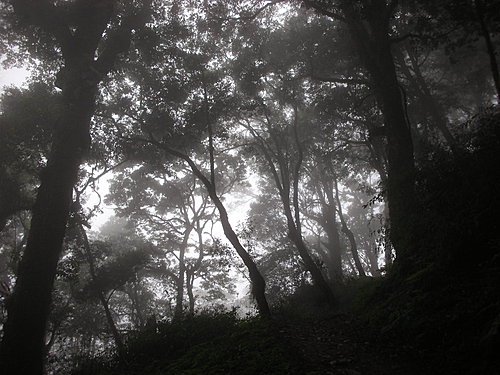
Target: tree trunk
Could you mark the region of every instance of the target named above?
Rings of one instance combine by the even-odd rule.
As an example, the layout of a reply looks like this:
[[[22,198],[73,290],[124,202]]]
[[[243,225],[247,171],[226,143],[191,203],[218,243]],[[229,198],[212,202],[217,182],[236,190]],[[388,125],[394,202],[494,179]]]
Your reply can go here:
[[[415,168],[411,132],[406,113],[406,104],[397,77],[389,36],[389,25],[393,9],[383,0],[375,0],[370,4],[365,6],[366,18],[362,18],[351,1],[344,0],[341,6],[349,27],[351,36],[357,47],[360,58],[365,68],[371,76],[376,97],[383,114],[387,136],[388,177],[387,182],[387,195],[391,216],[391,239],[397,253],[400,262],[406,262],[410,253],[417,247],[418,232],[416,195],[415,190]]]
[[[125,347],[121,336],[115,324],[111,311],[109,307],[108,300],[101,289],[97,289],[97,295],[99,300],[105,312],[106,319],[116,345],[118,354],[120,359],[123,360],[125,355]],[[80,222],[78,225],[84,249],[87,259],[89,266],[90,276],[94,282],[97,278],[94,260],[92,254],[90,245],[87,234],[85,229]]]
[[[343,278],[342,268],[341,249],[339,230],[336,218],[336,204],[333,196],[331,180],[327,179],[326,173],[319,173],[314,176],[311,175],[319,200],[321,208],[321,215],[319,223],[327,235],[327,264],[329,272],[330,280],[340,284]],[[326,171],[325,167],[322,171]]]
[[[336,179],[334,180],[335,188],[335,195],[337,203],[339,218],[341,222],[342,228],[343,233],[347,236],[350,244],[352,256],[359,276],[364,277],[366,276],[366,274],[361,263],[358,251],[357,245],[354,234],[348,227],[343,215],[338,189],[338,184]]]
[[[90,146],[90,124],[99,82],[113,67],[117,56],[128,49],[133,28],[140,27],[147,19],[146,13],[142,12],[124,21],[114,32],[110,33],[97,59],[94,59],[106,28],[113,15],[115,0],[91,0],[76,3],[84,17],[69,20],[66,4],[64,10],[50,2],[36,2],[24,0],[12,0],[11,4],[17,17],[23,22],[35,26],[51,36],[58,43],[65,66],[60,70],[56,84],[62,89],[63,111],[55,128],[51,151],[47,164],[40,177],[40,184],[32,212],[31,225],[26,248],[19,266],[17,281],[9,308],[0,350],[0,356],[3,374],[37,375],[43,372],[45,334],[57,264],[60,256],[72,199],[73,188],[77,180],[79,167]]]
[[[186,286],[189,302],[189,313],[192,317],[193,316],[195,312],[195,299],[193,291],[194,275],[195,270],[187,270],[186,273]]]
[[[204,256],[203,232],[203,228],[200,224],[200,220],[198,217],[196,220],[196,231],[198,239],[198,246],[199,254],[195,264],[188,270],[186,270],[186,284],[187,292],[189,300],[189,311],[190,315],[194,315],[195,311],[195,297],[193,292],[193,288],[194,284],[195,274],[201,267]]]
[[[278,171],[273,159],[270,145],[251,127],[247,127],[257,142],[261,150],[270,170],[280,197],[287,222],[288,236],[295,246],[304,263],[306,269],[311,275],[314,284],[323,294],[327,302],[332,305],[336,302],[331,289],[320,269],[311,257],[311,252],[303,240],[302,236],[298,195],[299,177],[303,159],[303,153],[302,146],[299,140],[298,131],[298,108],[294,105],[293,139],[297,149],[296,161],[293,164],[293,171],[291,174],[289,166],[290,161],[281,148],[281,141],[277,133],[273,131],[269,118],[267,125],[271,140],[274,144],[277,150],[275,159],[278,167]],[[292,192],[292,200],[289,198]],[[294,211],[292,214],[292,205]]]
[[[324,225],[322,225],[327,235],[328,241],[327,240],[328,258],[328,268],[330,272],[331,280],[340,283],[343,277],[342,269],[340,237],[337,223],[335,219],[336,217],[334,208],[327,206],[329,207],[324,207],[323,218]]]
[[[184,295],[184,280],[186,269],[185,258],[185,254],[187,246],[187,242],[189,237],[190,229],[186,229],[186,232],[184,236],[183,242],[181,243],[179,257],[179,274],[177,280],[177,285],[176,304],[174,314],[175,317],[178,318],[182,316],[184,308],[183,309]]]
[[[304,263],[306,270],[310,272],[314,284],[323,294],[327,302],[332,305],[336,302],[332,292],[321,271],[310,255],[310,251],[304,242],[301,234],[297,228],[293,218],[289,202],[287,202],[285,198],[282,203],[283,203],[284,212],[287,220],[288,236],[295,246]]]
[[[61,121],[57,126],[51,154],[46,167],[41,174],[41,182],[33,209],[33,214],[26,248],[19,266],[18,277],[10,304],[1,347],[1,360],[5,374],[43,374],[43,351],[47,320],[50,309],[52,288],[60,255],[72,198],[73,187],[77,180],[77,175],[81,161],[89,146],[90,137],[89,132],[90,121],[94,108],[96,86],[86,87],[79,80],[83,72],[76,70],[73,82],[63,93],[64,97],[65,111]]]
[[[485,40],[486,47],[490,62],[490,68],[496,91],[497,97],[497,103],[500,103],[500,76],[498,64],[496,58],[496,53],[494,45],[484,17],[484,7],[483,0],[474,0],[474,3],[478,20],[480,25],[482,35]]]
[[[432,120],[432,124],[439,130],[452,151],[456,152],[457,143],[454,137],[448,128],[448,121],[441,107],[432,94],[430,89],[425,79],[420,70],[420,68],[415,56],[412,53],[409,48],[406,48],[414,75],[410,71],[406,65],[403,54],[400,50],[396,50],[396,56],[399,61],[399,66],[413,88],[417,96],[420,98],[424,105],[424,109],[428,112]]]
[[[222,226],[226,237],[231,243],[249,271],[249,276],[252,283],[252,293],[256,301],[260,315],[264,317],[270,317],[270,311],[265,294],[265,281],[252,258],[251,257],[241,244],[229,221],[226,209],[218,197],[212,189],[208,189],[211,197],[218,210]]]
[[[263,317],[268,317],[271,315],[265,294],[265,281],[260,272],[257,266],[250,255],[241,244],[237,235],[234,231],[229,221],[227,212],[224,205],[218,196],[215,187],[211,182],[201,171],[189,156],[181,152],[171,148],[164,144],[151,140],[149,142],[159,147],[169,154],[180,158],[187,162],[195,176],[203,183],[212,201],[217,208],[225,236],[230,242],[238,254],[249,271],[249,275],[252,285],[252,294],[256,301],[259,314]]]

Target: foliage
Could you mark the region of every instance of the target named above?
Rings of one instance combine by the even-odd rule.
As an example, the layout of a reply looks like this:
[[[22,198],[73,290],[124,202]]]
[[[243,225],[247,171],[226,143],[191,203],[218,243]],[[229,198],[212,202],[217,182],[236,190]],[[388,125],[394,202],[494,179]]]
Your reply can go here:
[[[422,238],[427,244],[426,251],[413,257],[415,264],[413,273],[403,274],[396,264],[386,278],[375,283],[370,282],[359,290],[365,290],[356,304],[359,313],[370,323],[373,334],[379,335],[383,343],[387,341],[406,343],[415,343],[420,357],[445,369],[450,373],[488,373],[498,366],[498,360],[493,348],[499,343],[499,335],[496,327],[500,311],[498,285],[500,250],[498,235],[499,222],[497,212],[500,203],[496,192],[499,186],[497,167],[499,151],[498,108],[489,108],[466,124],[469,130],[463,141],[468,147],[466,152],[454,156],[437,152],[431,160],[421,167],[419,174],[419,191],[423,199],[428,225],[421,228]]]
[[[362,313],[388,340],[415,341],[424,359],[433,345],[443,356],[448,349],[453,368],[468,352],[486,360],[492,343],[498,342],[499,220],[500,111],[497,106],[481,109],[495,101],[495,46],[500,31],[499,0],[398,2],[394,1],[268,1],[259,8],[259,1],[43,1],[13,0],[0,6],[0,48],[8,66],[23,61],[33,70],[29,89],[7,88],[2,95],[0,121],[0,275],[7,286],[2,289],[2,322],[21,260],[27,253],[45,255],[26,269],[34,269],[50,257],[41,242],[26,249],[34,198],[43,179],[58,192],[46,197],[68,199],[57,211],[61,242],[73,191],[73,199],[63,253],[53,246],[52,265],[58,264],[55,283],[47,329],[51,369],[66,370],[73,359],[81,374],[101,366],[103,373],[295,373],[299,368],[271,323],[254,319],[239,321],[233,312],[203,312],[203,305],[227,300],[235,291],[235,255],[220,237],[217,221],[227,219],[224,204],[244,215],[244,204],[234,203],[236,193],[253,198],[243,229],[229,241],[243,243],[237,254],[249,253],[244,265],[255,262],[266,281],[267,297],[278,314],[300,317],[332,313],[310,283],[327,274],[341,307]],[[89,187],[97,191],[97,175],[114,169],[107,201],[121,218],[104,225],[100,234],[91,235],[87,253],[77,232],[97,210],[80,206]],[[91,52],[67,59],[81,45],[70,43],[92,28],[87,10],[103,6],[110,12],[92,12],[100,21]],[[112,330],[103,323],[115,319],[119,336],[130,330],[127,360],[119,364],[112,358]],[[57,206],[47,199],[38,224],[52,224],[54,218],[42,216]],[[68,160],[74,160],[63,185],[60,179]],[[58,161],[50,160],[60,148],[69,152]],[[393,235],[396,257],[394,266],[389,235]],[[18,332],[34,319],[20,319]],[[143,21],[145,9],[150,21],[140,27],[132,26]],[[49,175],[42,170],[61,162]],[[34,231],[50,237],[56,230]],[[22,308],[19,313],[48,310]],[[108,51],[115,57],[104,65]],[[103,346],[105,353],[90,361]],[[26,293],[28,305],[37,300]],[[353,277],[366,274],[382,279]],[[84,99],[72,101],[88,89]],[[98,301],[107,303],[106,315]],[[19,344],[21,363],[25,348]],[[27,275],[42,275],[48,268]]]
[[[300,368],[296,359],[291,356],[283,342],[279,340],[271,322],[254,319],[239,320],[236,316],[236,309],[228,312],[218,311],[207,311],[195,316],[169,322],[160,322],[150,330],[138,334],[130,339],[128,345],[128,365],[123,368],[118,366],[99,372],[101,374],[137,374],[145,372],[159,374],[224,374],[228,373],[249,374],[298,374]]]
[[[422,166],[420,173],[419,187],[426,212],[427,222],[432,224],[422,230],[428,242],[427,251],[433,256],[438,257],[438,262],[446,264],[451,269],[474,269],[479,265],[492,259],[499,251],[499,224],[496,209],[500,204],[497,192],[500,185],[497,169],[498,157],[500,149],[498,126],[500,119],[497,108],[491,108],[467,122],[468,133],[463,136],[467,151],[453,157],[437,151],[430,160]]]

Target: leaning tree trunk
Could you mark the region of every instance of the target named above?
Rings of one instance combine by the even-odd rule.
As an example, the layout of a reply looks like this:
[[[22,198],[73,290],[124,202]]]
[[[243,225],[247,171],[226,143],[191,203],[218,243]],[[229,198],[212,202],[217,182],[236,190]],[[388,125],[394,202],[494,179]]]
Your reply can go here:
[[[210,180],[205,176],[191,158],[187,155],[166,145],[149,139],[149,142],[162,149],[169,154],[180,158],[188,163],[193,173],[204,185],[212,201],[217,208],[225,236],[230,242],[244,263],[248,270],[252,286],[252,294],[256,301],[259,314],[263,317],[268,317],[271,315],[269,306],[265,294],[266,283],[257,266],[250,255],[241,244],[237,235],[234,231],[229,221],[228,215],[224,205],[218,195],[215,188],[213,175],[212,171]],[[211,168],[213,172],[213,160],[211,156]]]
[[[288,236],[295,246],[300,256],[304,263],[306,269],[311,275],[314,284],[321,292],[324,296],[327,302],[332,305],[335,303],[335,298],[332,291],[319,267],[314,261],[310,254],[310,251],[304,241],[301,234],[294,223],[292,214],[290,208],[290,206],[284,203],[284,209],[287,220]]]
[[[274,168],[270,168],[273,170],[273,174],[277,188],[278,188],[283,207],[284,213],[287,221],[288,237],[294,244],[300,256],[304,263],[306,269],[311,275],[314,284],[321,292],[324,296],[326,301],[331,305],[335,304],[335,298],[332,291],[319,267],[314,261],[311,255],[311,252],[305,243],[302,236],[301,226],[299,214],[298,195],[298,187],[297,183],[294,183],[294,191],[293,204],[295,211],[295,217],[292,212],[290,198],[289,194],[290,190],[290,185],[287,181],[281,185]],[[295,181],[299,181],[297,175],[295,177]],[[270,160],[267,156],[268,163],[271,163],[271,158]],[[282,165],[280,167],[284,169],[286,167]]]
[[[252,258],[251,257],[241,244],[229,221],[227,212],[222,202],[216,194],[214,189],[209,189],[209,194],[218,210],[221,222],[225,236],[231,243],[249,271],[249,276],[252,283],[252,293],[255,298],[258,308],[260,314],[264,317],[270,316],[270,310],[265,295],[265,281]]]

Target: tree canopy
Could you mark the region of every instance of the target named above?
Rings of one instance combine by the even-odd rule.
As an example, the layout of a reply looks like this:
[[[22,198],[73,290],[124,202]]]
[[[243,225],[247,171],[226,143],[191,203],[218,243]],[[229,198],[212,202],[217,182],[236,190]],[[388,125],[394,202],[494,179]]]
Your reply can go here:
[[[242,0],[197,2],[189,0],[9,0],[0,5],[0,47],[4,67],[23,66],[31,72],[25,87],[7,87],[0,96],[0,244],[1,362],[7,374],[84,373],[91,360],[115,356],[120,365],[147,357],[143,348],[177,335],[176,324],[196,324],[197,317],[237,306],[245,314],[268,321],[292,304],[321,305],[328,311],[341,311],[359,292],[383,326],[404,333],[405,320],[426,315],[415,300],[440,300],[449,282],[464,278],[453,294],[459,307],[471,302],[483,321],[481,331],[493,331],[500,312],[494,285],[498,268],[498,175],[500,79],[497,54],[500,28],[498,0],[419,2],[388,0]],[[89,224],[102,217],[102,205],[113,206],[113,216],[100,228]],[[235,311],[218,316],[233,329]],[[482,297],[471,295],[486,284]],[[428,333],[442,321],[423,327]],[[498,329],[486,344],[498,341]],[[459,322],[467,318],[451,309]],[[185,346],[181,338],[172,354]],[[433,302],[435,312],[446,308]],[[388,307],[393,300],[403,308]],[[202,345],[201,336],[190,341]],[[471,342],[483,339],[470,334]],[[395,322],[383,321],[397,315]]]

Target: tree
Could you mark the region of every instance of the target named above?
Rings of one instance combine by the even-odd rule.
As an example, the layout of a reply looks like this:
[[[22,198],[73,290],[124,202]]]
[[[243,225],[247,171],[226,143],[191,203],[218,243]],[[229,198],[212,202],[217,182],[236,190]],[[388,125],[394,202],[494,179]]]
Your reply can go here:
[[[65,63],[57,75],[56,85],[62,90],[62,110],[55,127],[50,154],[40,179],[40,185],[35,202],[28,240],[18,272],[18,276],[9,309],[0,351],[3,367],[7,374],[41,374],[43,370],[43,350],[47,318],[49,313],[52,287],[61,250],[72,199],[72,194],[80,164],[87,153],[90,143],[90,122],[94,109],[98,85],[114,65],[119,55],[127,51],[131,38],[132,30],[142,26],[146,19],[144,12],[127,13],[119,21],[115,11],[116,1],[78,1],[62,4],[49,1],[36,2],[25,0],[11,1],[12,8],[3,11],[13,12],[14,18],[12,27],[26,35],[43,35],[60,54],[59,58]]]
[[[276,189],[274,181],[266,175],[261,175],[258,182],[258,195],[251,203],[247,221],[241,231],[240,237],[245,241],[246,247],[252,249],[252,253],[256,258],[259,266],[266,278],[267,294],[269,300],[272,305],[278,306],[297,291],[299,287],[308,283],[309,276],[303,262],[294,245],[288,236],[287,221],[283,213],[283,205]]]
[[[176,292],[175,317],[181,317],[184,311],[184,291],[188,292],[190,312],[194,314],[193,282],[199,277],[201,267],[206,265],[203,259],[209,255],[205,250],[203,234],[215,220],[215,208],[211,204],[205,189],[185,166],[177,163],[169,166],[166,170],[152,169],[147,166],[139,167],[135,166],[122,172],[115,177],[107,201],[117,204],[119,215],[128,217],[144,234],[150,241],[154,241],[159,249],[164,249],[161,253],[163,258],[158,274],[164,273],[175,283]],[[229,167],[217,171],[222,196],[230,190],[239,178],[238,165],[233,169]],[[192,259],[194,253],[197,259]]]
[[[391,24],[397,5],[396,1],[375,0],[368,3],[345,1],[324,4],[318,1],[304,1],[306,5],[314,8],[318,13],[340,22],[344,22],[355,45],[361,62],[364,68],[369,74],[375,96],[384,117],[385,134],[387,138],[388,176],[387,183],[387,194],[391,216],[391,238],[392,242],[401,256],[400,263],[406,263],[412,253],[412,249],[417,249],[418,236],[414,219],[418,216],[416,206],[415,181],[415,166],[410,126],[406,113],[406,103],[397,77],[395,64],[391,49]]]
[[[188,165],[192,173],[204,186],[217,211],[225,234],[248,269],[252,285],[252,292],[262,316],[268,316],[270,312],[265,296],[265,282],[254,261],[242,245],[229,220],[227,211],[219,193],[219,182],[216,175],[217,163],[224,160],[217,158],[216,146],[223,143],[225,136],[225,129],[222,125],[234,108],[234,100],[232,84],[223,74],[224,49],[209,39],[207,34],[218,25],[207,25],[207,20],[199,16],[184,12],[179,3],[174,3],[171,10],[172,26],[160,23],[155,46],[152,53],[145,53],[139,49],[133,67],[142,74],[135,74],[127,77],[138,85],[132,91],[130,86],[123,88],[138,100],[122,102],[115,96],[113,100],[118,108],[119,116],[107,116],[107,120],[119,130],[120,136],[130,149],[135,150],[148,148],[150,159],[155,154],[154,160],[147,160],[153,166],[173,157],[181,160]],[[207,174],[199,164],[193,150],[204,153],[206,157],[200,163],[208,162]],[[164,50],[176,52],[166,60]],[[140,65],[143,60],[149,61],[150,69]],[[137,156],[146,154],[132,151]]]
[[[322,292],[327,300],[333,304],[334,298],[331,290],[321,271],[312,258],[311,253],[303,239],[299,203],[299,190],[300,174],[304,156],[303,143],[303,133],[299,135],[299,121],[302,125],[306,120],[298,118],[298,109],[296,103],[292,109],[292,124],[288,124],[286,119],[280,119],[278,113],[285,112],[291,109],[275,105],[262,102],[261,107],[263,112],[261,118],[256,117],[254,121],[242,121],[241,125],[248,130],[249,134],[254,140],[254,144],[260,153],[266,168],[272,177],[281,200],[283,207],[283,212],[286,218],[289,238],[295,245],[307,269],[310,273],[315,284]]]

